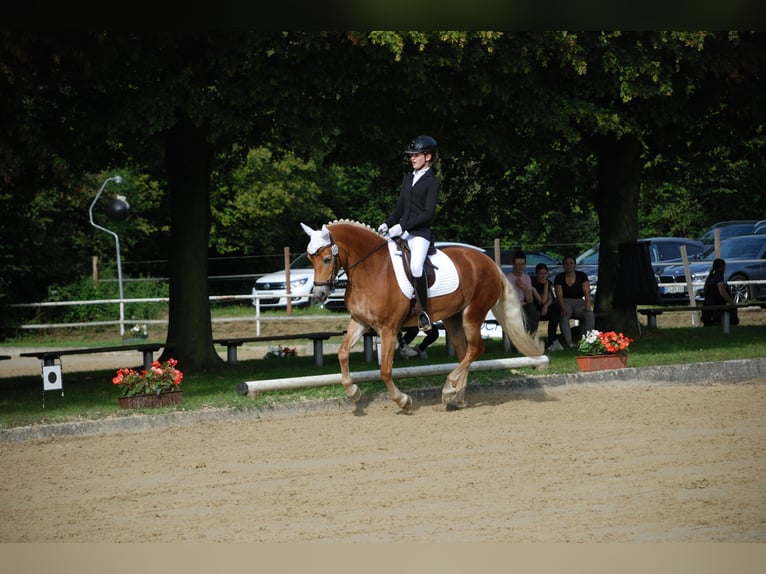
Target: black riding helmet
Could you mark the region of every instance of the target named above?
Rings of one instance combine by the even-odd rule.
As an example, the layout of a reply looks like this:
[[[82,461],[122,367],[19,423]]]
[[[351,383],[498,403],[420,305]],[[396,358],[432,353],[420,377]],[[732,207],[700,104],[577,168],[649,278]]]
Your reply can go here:
[[[432,155],[432,163],[436,161],[437,149],[437,142],[432,137],[425,135],[420,135],[410,142],[408,149],[404,151],[406,154],[429,153]]]

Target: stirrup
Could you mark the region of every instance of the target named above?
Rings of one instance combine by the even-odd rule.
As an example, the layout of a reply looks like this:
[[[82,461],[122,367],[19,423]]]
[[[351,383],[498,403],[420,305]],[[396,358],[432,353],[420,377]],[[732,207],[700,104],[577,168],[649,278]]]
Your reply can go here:
[[[424,331],[428,331],[432,329],[432,324],[429,316],[425,311],[421,311],[419,315],[419,328]]]

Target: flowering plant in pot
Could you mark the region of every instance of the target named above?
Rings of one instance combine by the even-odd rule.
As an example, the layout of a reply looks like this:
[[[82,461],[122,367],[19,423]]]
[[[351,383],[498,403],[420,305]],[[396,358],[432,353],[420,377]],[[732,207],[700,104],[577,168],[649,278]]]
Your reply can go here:
[[[119,369],[111,382],[122,389],[123,397],[129,397],[143,395],[156,395],[179,390],[180,385],[184,374],[176,368],[178,361],[170,357],[164,364],[154,360],[149,370],[136,371],[132,369],[124,368]]]
[[[577,349],[584,355],[590,356],[616,354],[627,355],[630,344],[635,340],[626,336],[622,332],[618,333],[613,331],[608,332],[604,332],[596,330],[590,330],[582,336]]]

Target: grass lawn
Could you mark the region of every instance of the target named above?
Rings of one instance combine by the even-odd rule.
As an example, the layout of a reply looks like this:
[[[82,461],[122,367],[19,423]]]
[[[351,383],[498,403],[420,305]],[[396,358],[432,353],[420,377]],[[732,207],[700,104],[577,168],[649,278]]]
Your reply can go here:
[[[112,416],[126,416],[136,412],[119,409],[118,402],[119,390],[111,381],[116,369],[109,370],[64,372],[64,391],[50,391],[43,393],[40,375],[8,378],[0,375],[0,429],[33,424],[97,419]],[[241,360],[235,365],[224,364],[218,372],[205,374],[185,374],[181,389],[184,393],[183,402],[177,406],[151,410],[158,413],[164,410],[191,410],[209,408],[246,408],[288,401],[300,401],[344,396],[341,384],[292,390],[263,392],[254,398],[236,393],[237,384],[246,381],[340,373],[335,354],[326,354],[324,367],[316,367],[311,356]],[[658,329],[644,331],[631,346],[628,367],[637,367],[766,357],[766,329],[761,312],[756,321],[745,320],[728,335],[722,334],[720,329],[685,326],[664,326],[661,322]],[[531,368],[471,373],[469,381],[469,394],[471,386],[523,376],[576,372],[576,349],[549,353],[550,364],[546,372]],[[447,355],[442,338],[429,349],[429,359],[395,360],[395,368],[433,363],[454,363],[456,359]],[[401,390],[429,387],[442,387],[444,375],[396,380]],[[501,341],[492,339],[487,342],[487,351],[479,360],[506,358]],[[376,370],[378,365],[366,363],[362,351],[352,354],[351,372]],[[386,393],[383,382],[373,381],[358,384],[365,395]],[[68,338],[60,335],[42,343],[38,340],[35,344],[43,346],[77,345]],[[19,341],[5,341],[0,348],[0,355],[4,346],[18,345]],[[327,343],[339,343],[340,339],[332,339]],[[99,341],[99,345],[116,343]],[[27,337],[23,343],[32,344]]]

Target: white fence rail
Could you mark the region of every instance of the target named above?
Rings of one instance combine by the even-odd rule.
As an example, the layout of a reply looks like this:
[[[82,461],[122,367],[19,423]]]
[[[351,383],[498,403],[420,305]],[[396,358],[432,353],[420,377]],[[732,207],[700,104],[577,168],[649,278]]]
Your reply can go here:
[[[25,303],[14,304],[10,307],[25,308],[51,308],[84,305],[107,304],[121,305],[133,303],[169,303],[169,297],[151,297],[147,298],[134,298],[64,301]],[[21,325],[21,329],[38,330],[55,328],[84,327],[116,325],[121,326],[121,332],[125,332],[124,327],[126,323],[147,325],[156,324],[167,324],[167,319],[131,319],[126,320],[76,322],[62,323],[28,324]],[[260,336],[261,322],[260,295],[253,293],[253,294],[212,296],[208,297],[211,302],[221,302],[243,300],[255,300],[255,315],[250,317],[212,318],[213,322],[256,321],[256,336]],[[269,318],[269,320],[288,318],[279,318]]]
[[[11,304],[10,307],[25,308],[51,308],[82,305],[107,304],[121,305],[135,303],[169,303],[169,297],[152,297],[148,298],[137,298],[61,301]],[[37,330],[56,328],[85,327],[117,325],[121,326],[121,332],[125,332],[125,323],[148,325],[157,324],[168,324],[166,319],[134,319],[127,320],[99,321],[35,324],[33,323],[20,325],[22,329]],[[213,318],[211,322],[256,321],[256,336],[260,336],[262,319],[260,305],[260,296],[256,291],[250,294],[209,296],[209,301],[214,302],[222,302],[244,300],[254,300],[255,315],[248,317]],[[766,280],[752,280],[748,281],[734,281],[728,283],[731,285],[766,284]],[[673,286],[686,288],[686,283],[679,283],[658,283],[659,287]],[[267,320],[286,320],[290,317],[271,317]],[[693,288],[704,286],[704,282],[693,282]],[[678,298],[680,304],[683,298]]]

